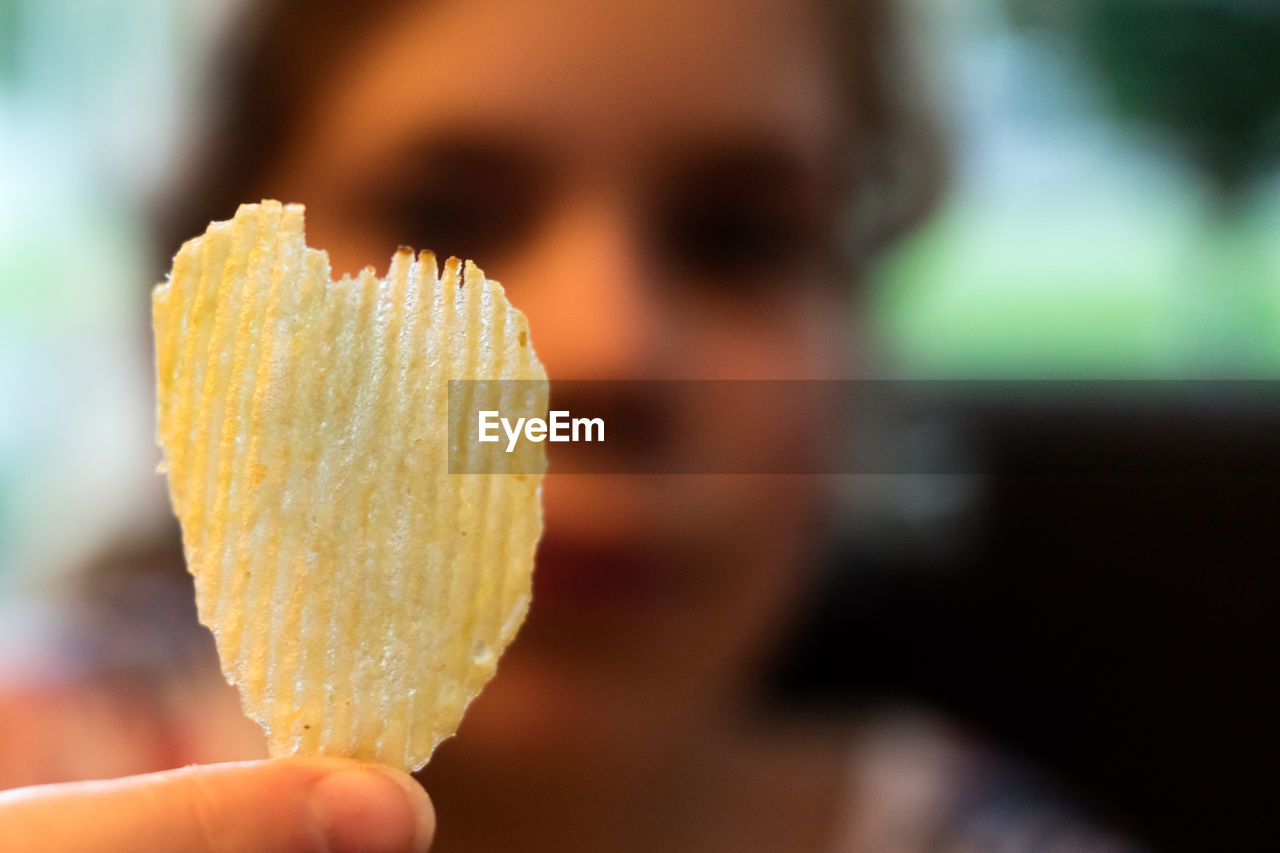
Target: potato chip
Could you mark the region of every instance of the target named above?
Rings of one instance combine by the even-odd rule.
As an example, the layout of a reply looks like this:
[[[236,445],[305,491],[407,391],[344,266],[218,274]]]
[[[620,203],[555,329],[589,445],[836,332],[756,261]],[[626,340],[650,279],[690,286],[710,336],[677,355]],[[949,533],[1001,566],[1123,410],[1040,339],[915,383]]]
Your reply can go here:
[[[545,412],[545,373],[529,345],[526,319],[473,263],[449,259],[440,274],[433,254],[398,249],[383,280],[371,270],[333,282],[326,253],[305,247],[303,207],[266,201],[242,208],[181,247],[169,277],[152,294],[158,385],[158,436],[201,619],[214,633],[224,673],[239,689],[244,708],[265,730],[271,756],[310,754],[344,756],[417,769],[458,725],[467,706],[495,671],[498,657],[513,639],[529,607],[534,550],[541,531],[540,475],[449,474],[448,379],[535,379]],[[542,445],[529,444],[522,452],[543,454]]]

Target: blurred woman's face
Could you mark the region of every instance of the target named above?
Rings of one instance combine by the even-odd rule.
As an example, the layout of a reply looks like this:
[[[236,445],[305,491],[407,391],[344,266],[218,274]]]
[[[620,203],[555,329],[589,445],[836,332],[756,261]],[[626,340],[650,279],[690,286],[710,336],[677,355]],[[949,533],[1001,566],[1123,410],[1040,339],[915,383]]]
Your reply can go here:
[[[475,259],[529,317],[532,341],[552,379],[820,378],[837,370],[847,306],[833,270],[832,234],[843,137],[841,96],[832,49],[818,4],[783,0],[445,0],[408,5],[365,36],[318,95],[262,193],[307,204],[309,243],[329,250],[335,274],[383,263],[398,243]],[[550,476],[544,488],[547,530],[539,556],[532,616],[491,688],[469,716],[462,739],[488,737],[513,749],[540,725],[549,732],[571,720],[579,735],[689,716],[741,683],[784,616],[803,573],[820,498],[813,482],[799,478]],[[777,442],[807,440],[801,418],[765,410],[757,451],[768,456]],[[732,429],[739,412],[724,412],[723,428]]]

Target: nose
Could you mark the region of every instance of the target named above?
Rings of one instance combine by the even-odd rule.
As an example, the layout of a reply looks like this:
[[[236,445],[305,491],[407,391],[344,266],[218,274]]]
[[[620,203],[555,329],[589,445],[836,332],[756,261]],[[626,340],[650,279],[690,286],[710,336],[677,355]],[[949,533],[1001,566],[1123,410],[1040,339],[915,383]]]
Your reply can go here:
[[[654,377],[660,358],[660,304],[657,298],[657,271],[644,250],[640,214],[623,199],[601,192],[585,193],[563,203],[526,250],[508,264],[501,275],[515,303],[529,318],[534,347],[552,379],[612,379]]]

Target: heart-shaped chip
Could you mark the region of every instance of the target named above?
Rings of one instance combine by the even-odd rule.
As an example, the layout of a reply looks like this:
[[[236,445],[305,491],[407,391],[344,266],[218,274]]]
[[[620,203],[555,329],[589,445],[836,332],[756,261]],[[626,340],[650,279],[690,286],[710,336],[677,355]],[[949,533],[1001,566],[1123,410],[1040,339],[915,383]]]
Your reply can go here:
[[[332,282],[326,253],[305,247],[303,207],[268,201],[240,207],[235,216],[182,245],[169,276],[152,294],[158,386],[158,434],[201,621],[213,630],[225,677],[239,687],[244,708],[265,730],[271,755],[314,754],[346,756],[414,769],[425,763],[438,743],[454,732],[467,706],[489,680],[529,607],[534,552],[541,529],[542,445],[524,443],[521,474],[450,473],[449,379],[519,380],[520,406],[546,411],[546,375],[529,345],[526,319],[473,264],[450,259],[439,274],[433,254],[397,250],[384,280],[369,270]]]

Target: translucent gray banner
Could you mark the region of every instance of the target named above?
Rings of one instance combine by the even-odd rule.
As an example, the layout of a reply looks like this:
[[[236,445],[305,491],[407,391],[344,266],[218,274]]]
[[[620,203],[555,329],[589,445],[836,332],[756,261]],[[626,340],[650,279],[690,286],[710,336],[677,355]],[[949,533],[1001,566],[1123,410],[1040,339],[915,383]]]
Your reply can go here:
[[[512,380],[451,380],[449,386],[450,473],[527,474],[543,471],[541,448],[546,448],[550,474],[983,474],[998,469],[1011,474],[1280,474],[1280,381],[1150,380],[1077,381],[835,380],[559,380],[549,383]]]

